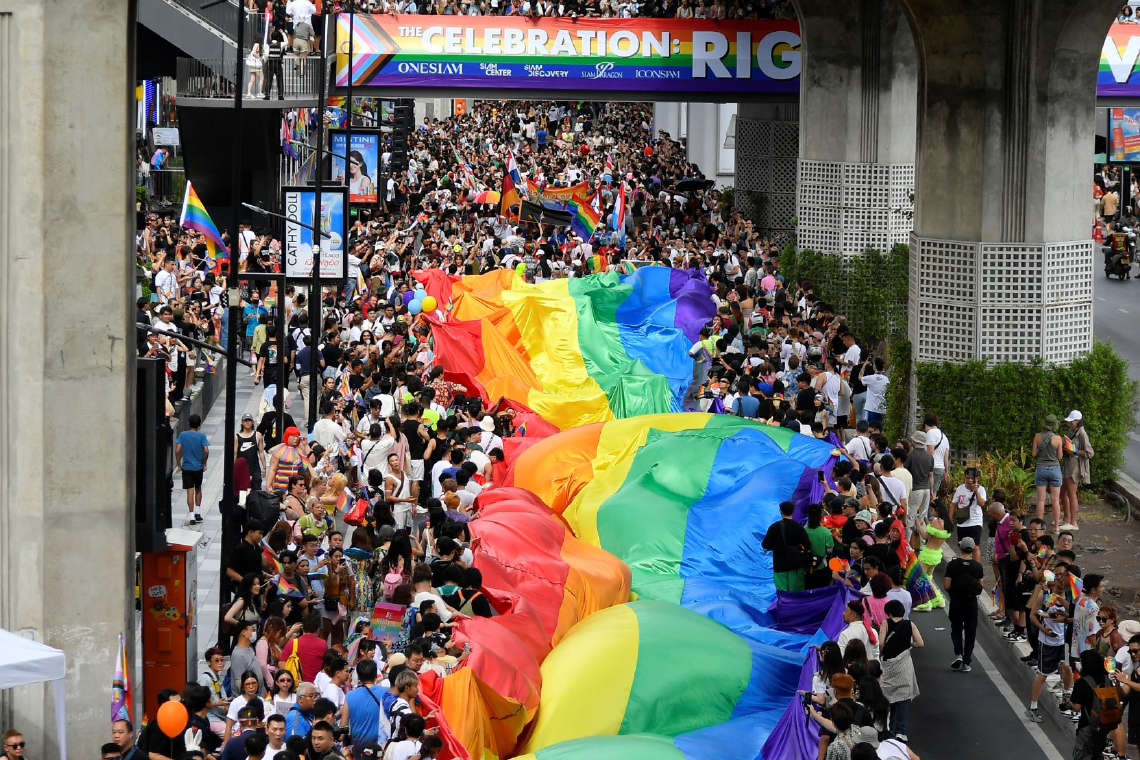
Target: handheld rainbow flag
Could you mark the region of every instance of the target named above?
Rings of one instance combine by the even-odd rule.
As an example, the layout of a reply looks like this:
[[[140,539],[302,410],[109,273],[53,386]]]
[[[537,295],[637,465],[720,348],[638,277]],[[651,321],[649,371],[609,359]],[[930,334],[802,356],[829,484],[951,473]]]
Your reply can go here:
[[[281,565],[275,554],[265,541],[263,540],[262,544],[263,556],[263,562],[273,568],[273,572],[279,574],[282,569]]]
[[[1069,589],[1071,597],[1075,599],[1080,596],[1083,591],[1083,584],[1080,579],[1071,573],[1069,573]]]
[[[619,193],[613,208],[612,217],[612,223],[614,230],[617,232],[619,248],[625,249],[626,202],[626,190],[625,183],[622,181]]]
[[[507,165],[503,177],[500,212],[503,216],[510,216],[510,210],[512,206],[521,206],[520,192],[522,183],[520,174],[513,154],[508,154]]]
[[[217,363],[216,360],[212,359],[209,352],[205,352],[204,355],[204,359],[206,371],[207,374],[214,374],[216,371],[216,367]]]
[[[362,297],[368,293],[368,284],[363,275],[362,271],[358,269],[356,279],[356,283],[357,293]]]
[[[278,576],[278,595],[289,597],[303,597],[304,595],[297,586],[287,580],[284,577]]]
[[[126,639],[124,634],[119,634],[119,650],[116,660],[111,690],[111,722],[122,720],[131,720],[131,710],[132,698],[126,647]]]
[[[600,220],[600,215],[592,206],[590,202],[580,197],[574,197],[570,201],[572,208],[567,209],[573,212],[571,223],[571,230],[585,240],[591,239]]]
[[[186,193],[179,223],[181,227],[194,230],[202,234],[206,239],[207,249],[211,258],[216,258],[219,254],[226,255],[227,250],[221,236],[203,204],[192,187],[191,183],[187,180],[186,187]]]

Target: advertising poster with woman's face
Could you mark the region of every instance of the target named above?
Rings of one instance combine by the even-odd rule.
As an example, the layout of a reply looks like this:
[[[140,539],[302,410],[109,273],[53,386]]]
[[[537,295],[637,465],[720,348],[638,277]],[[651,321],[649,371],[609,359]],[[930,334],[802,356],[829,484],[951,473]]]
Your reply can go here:
[[[379,137],[378,133],[362,132],[352,132],[351,147],[346,151],[346,134],[342,132],[331,132],[332,170],[332,182],[349,186],[349,203],[374,203],[378,202],[377,185],[379,166]],[[340,156],[347,156],[347,161]]]

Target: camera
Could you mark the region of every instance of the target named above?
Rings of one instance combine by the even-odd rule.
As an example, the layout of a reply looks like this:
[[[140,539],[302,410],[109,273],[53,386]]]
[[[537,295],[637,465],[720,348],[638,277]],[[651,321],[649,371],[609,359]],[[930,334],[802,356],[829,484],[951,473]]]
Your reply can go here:
[[[350,735],[350,726],[344,726],[342,727],[335,727],[333,731],[334,737],[334,741],[338,742],[341,744],[351,744]]]

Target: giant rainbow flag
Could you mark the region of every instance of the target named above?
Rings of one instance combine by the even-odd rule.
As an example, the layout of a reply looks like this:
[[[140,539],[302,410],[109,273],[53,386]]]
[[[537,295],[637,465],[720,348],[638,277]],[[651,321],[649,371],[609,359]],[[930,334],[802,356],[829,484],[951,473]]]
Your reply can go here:
[[[805,723],[794,690],[809,685],[813,666],[808,647],[839,631],[847,593],[838,586],[776,599],[770,560],[758,547],[782,500],[808,501],[816,472],[834,460],[830,444],[783,429],[725,415],[669,413],[584,425],[537,441],[514,456],[504,483],[478,497],[479,518],[470,523],[475,561],[498,617],[461,621],[455,638],[474,647],[468,666],[443,679],[426,677],[424,693],[443,708],[449,746],[464,747],[462,756],[485,760],[522,756],[544,760],[646,759],[745,760],[815,757],[815,733]]]
[[[482,275],[451,278],[435,269],[415,274],[440,304],[451,303],[451,318],[432,327],[437,353],[447,379],[459,382],[491,403],[504,396],[526,406],[560,429],[642,414],[678,411],[693,371],[687,352],[715,310],[708,281],[689,270],[647,268],[626,276],[613,273],[527,284],[517,273],[501,270]]]

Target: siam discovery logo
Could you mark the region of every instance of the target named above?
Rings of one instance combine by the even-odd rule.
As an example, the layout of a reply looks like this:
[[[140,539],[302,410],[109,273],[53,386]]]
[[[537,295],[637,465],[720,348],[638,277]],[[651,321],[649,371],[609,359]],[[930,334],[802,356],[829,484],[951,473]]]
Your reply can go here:
[[[525,64],[524,68],[527,76],[537,78],[566,78],[570,72],[565,69],[547,70],[544,64]]]
[[[582,74],[583,78],[590,79],[621,79],[625,75],[621,70],[615,71],[615,63],[608,61],[596,63],[593,72],[587,71]]]

